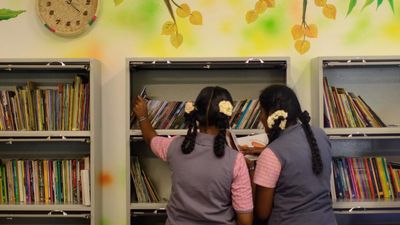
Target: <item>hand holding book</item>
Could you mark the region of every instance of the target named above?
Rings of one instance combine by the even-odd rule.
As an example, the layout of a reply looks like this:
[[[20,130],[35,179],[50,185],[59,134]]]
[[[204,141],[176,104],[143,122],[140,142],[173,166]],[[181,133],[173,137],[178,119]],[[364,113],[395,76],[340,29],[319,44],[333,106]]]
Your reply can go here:
[[[147,104],[144,98],[140,96],[137,96],[134,106],[133,111],[136,117],[140,119],[139,120],[143,118],[147,118],[148,116]]]
[[[228,133],[228,142],[232,148],[233,148],[243,153],[247,159],[253,160],[257,159],[259,154],[265,149],[268,143],[268,138],[267,134],[264,133],[242,137],[236,137],[236,136],[231,129]]]

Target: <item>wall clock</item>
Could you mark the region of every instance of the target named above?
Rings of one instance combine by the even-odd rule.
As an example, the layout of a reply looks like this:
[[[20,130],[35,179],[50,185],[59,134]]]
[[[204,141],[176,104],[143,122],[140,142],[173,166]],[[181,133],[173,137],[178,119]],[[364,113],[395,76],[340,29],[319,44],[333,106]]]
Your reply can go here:
[[[39,17],[43,23],[46,28],[52,32],[64,36],[75,36],[85,31],[93,24],[96,19],[99,6],[99,0],[37,0],[37,12]]]

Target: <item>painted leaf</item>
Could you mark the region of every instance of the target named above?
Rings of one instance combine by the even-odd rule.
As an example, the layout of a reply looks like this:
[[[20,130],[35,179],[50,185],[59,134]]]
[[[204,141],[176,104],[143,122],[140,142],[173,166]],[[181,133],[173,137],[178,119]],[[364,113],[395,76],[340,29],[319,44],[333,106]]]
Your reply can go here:
[[[310,48],[310,42],[307,40],[297,40],[295,43],[295,49],[296,49],[298,53],[303,54],[307,52]]]
[[[302,38],[304,35],[304,30],[302,26],[300,25],[294,25],[292,28],[291,32],[292,34],[293,39],[296,40]]]
[[[377,8],[379,8],[379,7],[383,2],[383,0],[377,0]]]
[[[363,6],[362,9],[363,9],[372,4],[375,0],[366,0],[366,1]]]
[[[121,4],[124,0],[114,0],[115,7],[116,6],[117,6]]]
[[[357,0],[350,0],[347,12],[346,16],[347,15],[349,15],[357,3]]]
[[[275,0],[264,0],[267,4],[268,7],[271,8],[275,7]]]
[[[265,12],[268,7],[267,3],[265,1],[261,0],[260,0],[258,1],[257,1],[255,5],[255,9],[256,13],[261,14]]]
[[[177,15],[183,18],[189,16],[191,14],[191,10],[188,4],[184,3],[180,5],[176,10]]]
[[[181,34],[177,33],[173,34],[172,34],[170,38],[170,43],[176,48],[180,47],[183,42],[183,36]]]
[[[198,11],[193,11],[190,16],[189,19],[190,22],[194,25],[202,25],[202,16],[200,12]]]
[[[327,4],[323,9],[323,13],[325,16],[326,17],[330,19],[335,19],[336,17],[336,8],[335,6],[331,4]]]
[[[389,0],[389,3],[393,13],[395,12],[394,5],[394,1],[393,0]]]
[[[161,34],[164,35],[171,35],[176,33],[177,32],[177,28],[176,24],[172,21],[168,21],[164,23],[162,27],[162,31]]]
[[[315,5],[320,7],[324,7],[326,4],[326,0],[315,0]]]
[[[257,20],[258,16],[258,15],[255,10],[249,10],[246,14],[246,22],[249,24]]]
[[[311,24],[305,27],[305,29],[304,34],[308,37],[313,38],[317,38],[318,36],[318,29],[316,25],[315,24]]]
[[[0,21],[2,20],[6,20],[17,17],[19,15],[24,12],[26,11],[24,10],[14,10],[6,9],[2,8],[4,9],[0,9]]]

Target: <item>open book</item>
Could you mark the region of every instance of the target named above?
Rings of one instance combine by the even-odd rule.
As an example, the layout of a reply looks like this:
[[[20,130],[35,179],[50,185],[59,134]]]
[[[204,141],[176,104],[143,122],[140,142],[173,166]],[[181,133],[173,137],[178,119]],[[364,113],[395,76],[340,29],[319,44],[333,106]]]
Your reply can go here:
[[[263,133],[259,134],[240,137],[237,137],[231,129],[227,132],[227,142],[230,147],[238,151],[240,151],[241,147],[255,148],[259,149],[266,148],[267,145],[269,141],[266,133]],[[251,160],[257,160],[259,156],[247,154],[245,157]]]

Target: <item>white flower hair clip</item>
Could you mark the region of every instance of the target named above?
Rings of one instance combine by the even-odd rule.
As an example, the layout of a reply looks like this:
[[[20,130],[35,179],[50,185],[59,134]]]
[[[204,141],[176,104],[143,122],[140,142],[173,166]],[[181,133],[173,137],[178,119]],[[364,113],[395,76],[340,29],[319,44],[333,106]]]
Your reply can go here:
[[[194,109],[195,111],[195,107],[193,102],[189,101],[185,103],[185,113],[190,114]]]
[[[288,113],[283,110],[277,110],[267,118],[267,120],[268,128],[272,128],[275,124],[275,119],[276,121],[279,117],[283,117],[284,119],[280,122],[279,126],[281,130],[284,130],[286,128],[287,118],[288,117]]]
[[[219,102],[219,112],[225,114],[227,116],[231,116],[232,114],[233,107],[230,101],[223,100]]]

